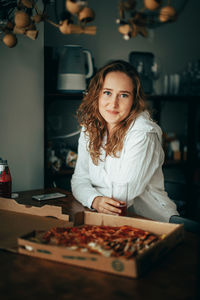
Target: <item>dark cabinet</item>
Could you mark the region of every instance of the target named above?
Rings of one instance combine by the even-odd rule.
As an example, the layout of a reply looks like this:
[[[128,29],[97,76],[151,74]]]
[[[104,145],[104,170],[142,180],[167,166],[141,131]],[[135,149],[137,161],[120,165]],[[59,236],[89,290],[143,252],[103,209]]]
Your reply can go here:
[[[57,90],[58,58],[53,47],[44,47],[44,87],[45,91],[44,100],[44,125],[45,131],[44,138],[45,142],[44,149],[44,184],[46,188],[51,187],[57,187],[69,190],[71,189],[70,181],[74,170],[74,160],[68,161],[68,152],[71,159],[77,152],[79,126],[76,117],[76,111],[83,97],[83,93],[79,92],[75,92],[61,93]]]
[[[73,173],[77,154],[78,141],[80,129],[76,117],[76,111],[82,99],[83,95],[82,93],[69,93],[63,94],[50,92],[45,95],[45,168],[45,179],[44,177],[45,187],[57,187],[69,190],[71,190],[70,180]]]
[[[200,200],[200,96],[151,96],[147,99],[152,103],[153,116],[163,130],[163,127],[167,127],[167,125],[163,126],[163,115],[165,105],[171,105],[171,112],[167,115],[165,123],[167,122],[171,123],[172,113],[176,118],[174,121],[174,127],[178,126],[182,120],[182,134],[178,133],[177,138],[180,142],[180,150],[177,156],[169,156],[165,148],[165,162],[163,168],[165,179],[166,189],[170,197],[179,200],[184,207],[184,214],[188,217],[195,219],[198,219]],[[184,106],[184,121],[182,115],[183,111],[182,106]]]

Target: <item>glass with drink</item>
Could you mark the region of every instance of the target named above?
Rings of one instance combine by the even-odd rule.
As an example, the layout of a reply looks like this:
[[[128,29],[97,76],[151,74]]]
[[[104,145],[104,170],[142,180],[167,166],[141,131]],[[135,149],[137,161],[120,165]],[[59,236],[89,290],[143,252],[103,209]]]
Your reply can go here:
[[[127,216],[127,209],[128,191],[128,183],[123,183],[123,184],[115,182],[112,182],[112,198],[119,201],[120,205],[119,208],[121,211],[120,216]]]

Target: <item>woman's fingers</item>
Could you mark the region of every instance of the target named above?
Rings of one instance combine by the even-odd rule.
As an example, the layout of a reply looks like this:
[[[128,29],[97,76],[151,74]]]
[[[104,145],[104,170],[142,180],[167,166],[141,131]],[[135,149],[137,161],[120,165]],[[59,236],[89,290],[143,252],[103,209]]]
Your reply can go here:
[[[111,200],[111,202],[109,201],[110,202],[105,202],[104,207],[105,209],[113,213],[118,214],[122,211],[118,208],[118,204],[117,201],[115,201]]]
[[[113,206],[115,207],[119,207],[120,206],[120,202],[111,198],[105,198],[107,199],[107,203],[108,203]]]
[[[102,209],[101,213],[113,215],[119,215],[119,213],[116,213],[106,209],[107,208],[102,208]]]
[[[111,198],[98,196],[93,200],[92,207],[96,209],[99,212],[109,214],[117,215],[121,213],[121,210],[118,208],[120,204],[119,203],[119,202]]]
[[[107,197],[102,197],[101,207],[103,211],[101,212],[106,213],[118,215],[121,211],[118,207],[119,205],[118,201],[112,199]]]

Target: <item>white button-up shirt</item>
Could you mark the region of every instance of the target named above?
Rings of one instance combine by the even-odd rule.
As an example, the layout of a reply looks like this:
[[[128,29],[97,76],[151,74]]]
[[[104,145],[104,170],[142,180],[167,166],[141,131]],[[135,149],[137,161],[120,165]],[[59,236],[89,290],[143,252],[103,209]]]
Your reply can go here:
[[[179,215],[174,202],[170,200],[164,189],[164,179],[162,170],[162,166],[164,159],[164,154],[161,143],[162,132],[159,126],[151,120],[147,112],[143,112],[138,117],[135,122],[131,125],[124,140],[124,145],[119,157],[106,156],[105,151],[102,149],[100,160],[97,166],[94,164],[87,149],[88,138],[82,130],[79,140],[78,153],[78,157],[74,173],[71,180],[72,192],[75,198],[85,206],[90,208],[95,197],[100,196],[105,196],[120,199],[127,198],[128,203],[128,207],[133,205],[135,213],[148,218],[159,221],[168,221],[172,215]],[[118,195],[113,195],[113,186],[118,187]]]

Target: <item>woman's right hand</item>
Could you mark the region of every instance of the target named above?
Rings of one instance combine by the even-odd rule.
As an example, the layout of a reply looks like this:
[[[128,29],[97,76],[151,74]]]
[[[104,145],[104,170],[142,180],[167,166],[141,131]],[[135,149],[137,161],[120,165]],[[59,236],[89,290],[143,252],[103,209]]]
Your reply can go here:
[[[108,197],[98,196],[93,200],[92,205],[92,207],[100,213],[110,214],[114,215],[118,215],[122,212],[121,211],[119,208],[120,204],[119,201],[117,201],[113,199]]]

